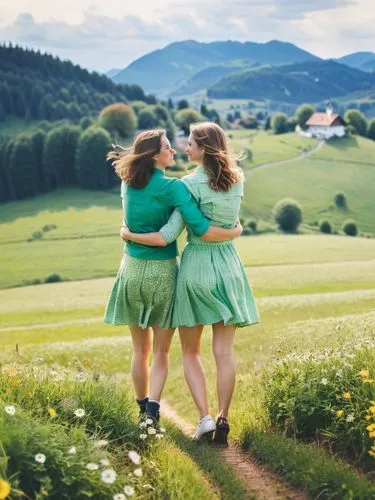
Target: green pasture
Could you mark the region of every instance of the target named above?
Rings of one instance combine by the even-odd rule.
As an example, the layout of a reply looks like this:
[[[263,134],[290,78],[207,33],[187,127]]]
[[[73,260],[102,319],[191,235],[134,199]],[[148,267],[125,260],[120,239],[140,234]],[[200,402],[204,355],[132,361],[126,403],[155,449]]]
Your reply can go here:
[[[231,147],[235,152],[245,152],[250,149],[252,154],[252,160],[244,160],[244,167],[249,168],[266,163],[290,159],[300,155],[303,151],[307,151],[317,145],[318,141],[314,139],[302,137],[294,133],[276,135],[271,132],[241,129],[239,130],[232,130],[228,132],[228,136]]]
[[[268,167],[250,172],[247,176],[243,206],[243,210],[256,217],[272,221],[272,208],[282,198],[291,198],[299,202],[303,208],[304,222],[311,224],[316,223],[321,219],[328,219],[336,231],[341,229],[343,221],[350,218],[356,220],[360,232],[369,233],[375,233],[374,201],[375,169],[375,143],[367,140],[360,140],[356,139],[344,139],[340,148],[330,144],[326,144],[317,152],[305,159]],[[344,192],[347,199],[348,206],[347,210],[337,209],[334,205],[334,195],[340,191]]]

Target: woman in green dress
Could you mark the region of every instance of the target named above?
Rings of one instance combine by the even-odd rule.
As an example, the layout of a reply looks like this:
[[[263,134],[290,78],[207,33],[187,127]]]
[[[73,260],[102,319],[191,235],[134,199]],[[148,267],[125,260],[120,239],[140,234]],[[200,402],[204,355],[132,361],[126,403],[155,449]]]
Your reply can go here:
[[[243,266],[231,241],[209,242],[196,235],[188,227],[188,243],[184,250],[178,274],[176,296],[173,313],[173,326],[179,326],[182,348],[185,377],[200,414],[200,419],[195,436],[196,440],[207,436],[209,440],[215,431],[214,442],[226,445],[229,428],[227,417],[235,383],[235,363],[232,352],[232,348],[236,327],[242,327],[259,322],[257,308]],[[229,152],[224,132],[217,124],[208,122],[192,126],[186,150],[190,160],[200,165],[193,173],[182,179],[197,202],[203,214],[215,224],[224,228],[234,228],[237,222],[243,190],[243,179],[241,173],[236,166],[236,159]],[[212,325],[213,337],[213,351],[217,368],[218,417],[215,423],[209,413],[205,374],[200,359],[200,342],[204,325]],[[124,227],[122,233],[123,239],[161,246],[176,240],[185,225],[178,208],[173,213],[168,223],[159,232],[139,235]]]
[[[160,401],[168,370],[168,354],[174,329],[172,325],[172,307],[175,295],[177,268],[176,258],[178,253],[176,242],[172,240],[162,247],[151,247],[130,241],[125,244],[122,262],[106,308],[104,321],[114,325],[129,325],[133,343],[133,351],[131,371],[137,399],[141,413],[146,413],[158,420]],[[185,185],[179,179],[172,179],[165,176],[166,167],[174,165],[174,152],[163,130],[151,130],[139,134],[131,148],[119,157],[114,151],[110,157],[115,159],[114,164],[117,175],[122,179],[121,192],[124,220],[128,228],[137,233],[156,231],[166,224],[173,211],[177,207],[192,233],[210,241],[220,241],[240,235],[241,228],[227,230],[214,226],[201,212]],[[149,371],[149,358],[153,332],[153,363]]]

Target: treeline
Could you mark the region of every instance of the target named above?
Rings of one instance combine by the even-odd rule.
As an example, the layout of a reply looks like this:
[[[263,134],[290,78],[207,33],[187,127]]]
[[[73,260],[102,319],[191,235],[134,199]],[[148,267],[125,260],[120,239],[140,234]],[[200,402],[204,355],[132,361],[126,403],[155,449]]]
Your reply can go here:
[[[77,121],[84,116],[95,115],[105,106],[119,101],[124,102],[140,100],[150,104],[155,104],[157,99],[152,95],[146,95],[141,87],[137,85],[116,84],[107,77],[96,72],[90,72],[69,61],[61,61],[58,57],[23,48],[11,45],[0,45],[0,121],[4,121],[10,116],[23,117],[38,120],[55,120],[68,119]]]
[[[112,139],[108,131],[97,125],[92,125],[89,118],[83,118],[79,126],[68,122],[57,124],[51,128],[47,122],[40,128],[29,134],[24,133],[14,137],[0,137],[0,202],[26,198],[58,188],[73,186],[89,189],[106,189],[118,182],[111,166],[106,160],[106,155],[111,146]]]
[[[265,128],[272,128],[275,134],[280,134],[289,132],[294,130],[297,125],[303,129],[305,128],[305,124],[315,111],[313,107],[307,104],[303,104],[298,108],[293,116],[289,116],[284,113],[279,112],[274,114],[271,118],[266,121]],[[357,109],[348,109],[345,113],[343,117],[346,124],[346,129],[347,133],[366,137],[372,140],[375,140],[375,118],[368,120],[364,114]]]

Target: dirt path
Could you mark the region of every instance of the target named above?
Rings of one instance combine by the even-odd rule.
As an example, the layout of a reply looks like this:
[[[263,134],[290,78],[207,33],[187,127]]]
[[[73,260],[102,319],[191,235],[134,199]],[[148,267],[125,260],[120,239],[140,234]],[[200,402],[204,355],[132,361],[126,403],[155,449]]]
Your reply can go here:
[[[234,444],[230,444],[228,448],[218,448],[212,447],[213,453],[222,461],[234,470],[237,476],[249,492],[249,497],[255,495],[258,500],[307,500],[308,497],[284,484],[280,478],[274,473],[264,468],[251,458],[250,454],[244,452]],[[194,434],[194,427],[179,416],[173,408],[164,400],[161,403],[163,411],[163,415],[180,428],[186,435],[191,436]]]
[[[301,160],[306,158],[312,154],[320,150],[323,146],[325,142],[320,140],[316,146],[306,151],[302,151],[299,155],[288,159],[260,164],[255,166],[251,168],[245,172],[245,176],[251,175],[253,171],[269,167],[280,165],[297,161]]]

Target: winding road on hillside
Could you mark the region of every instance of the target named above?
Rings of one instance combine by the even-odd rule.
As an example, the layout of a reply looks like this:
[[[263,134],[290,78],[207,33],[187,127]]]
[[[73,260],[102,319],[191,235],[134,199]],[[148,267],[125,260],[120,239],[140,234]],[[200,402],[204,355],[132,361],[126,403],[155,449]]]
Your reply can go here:
[[[322,139],[317,145],[312,148],[307,150],[303,150],[300,154],[294,157],[287,159],[270,162],[260,164],[250,168],[245,171],[245,176],[249,175],[256,170],[274,166],[280,165],[297,161],[304,159],[315,153],[320,150],[323,146],[325,142]]]

